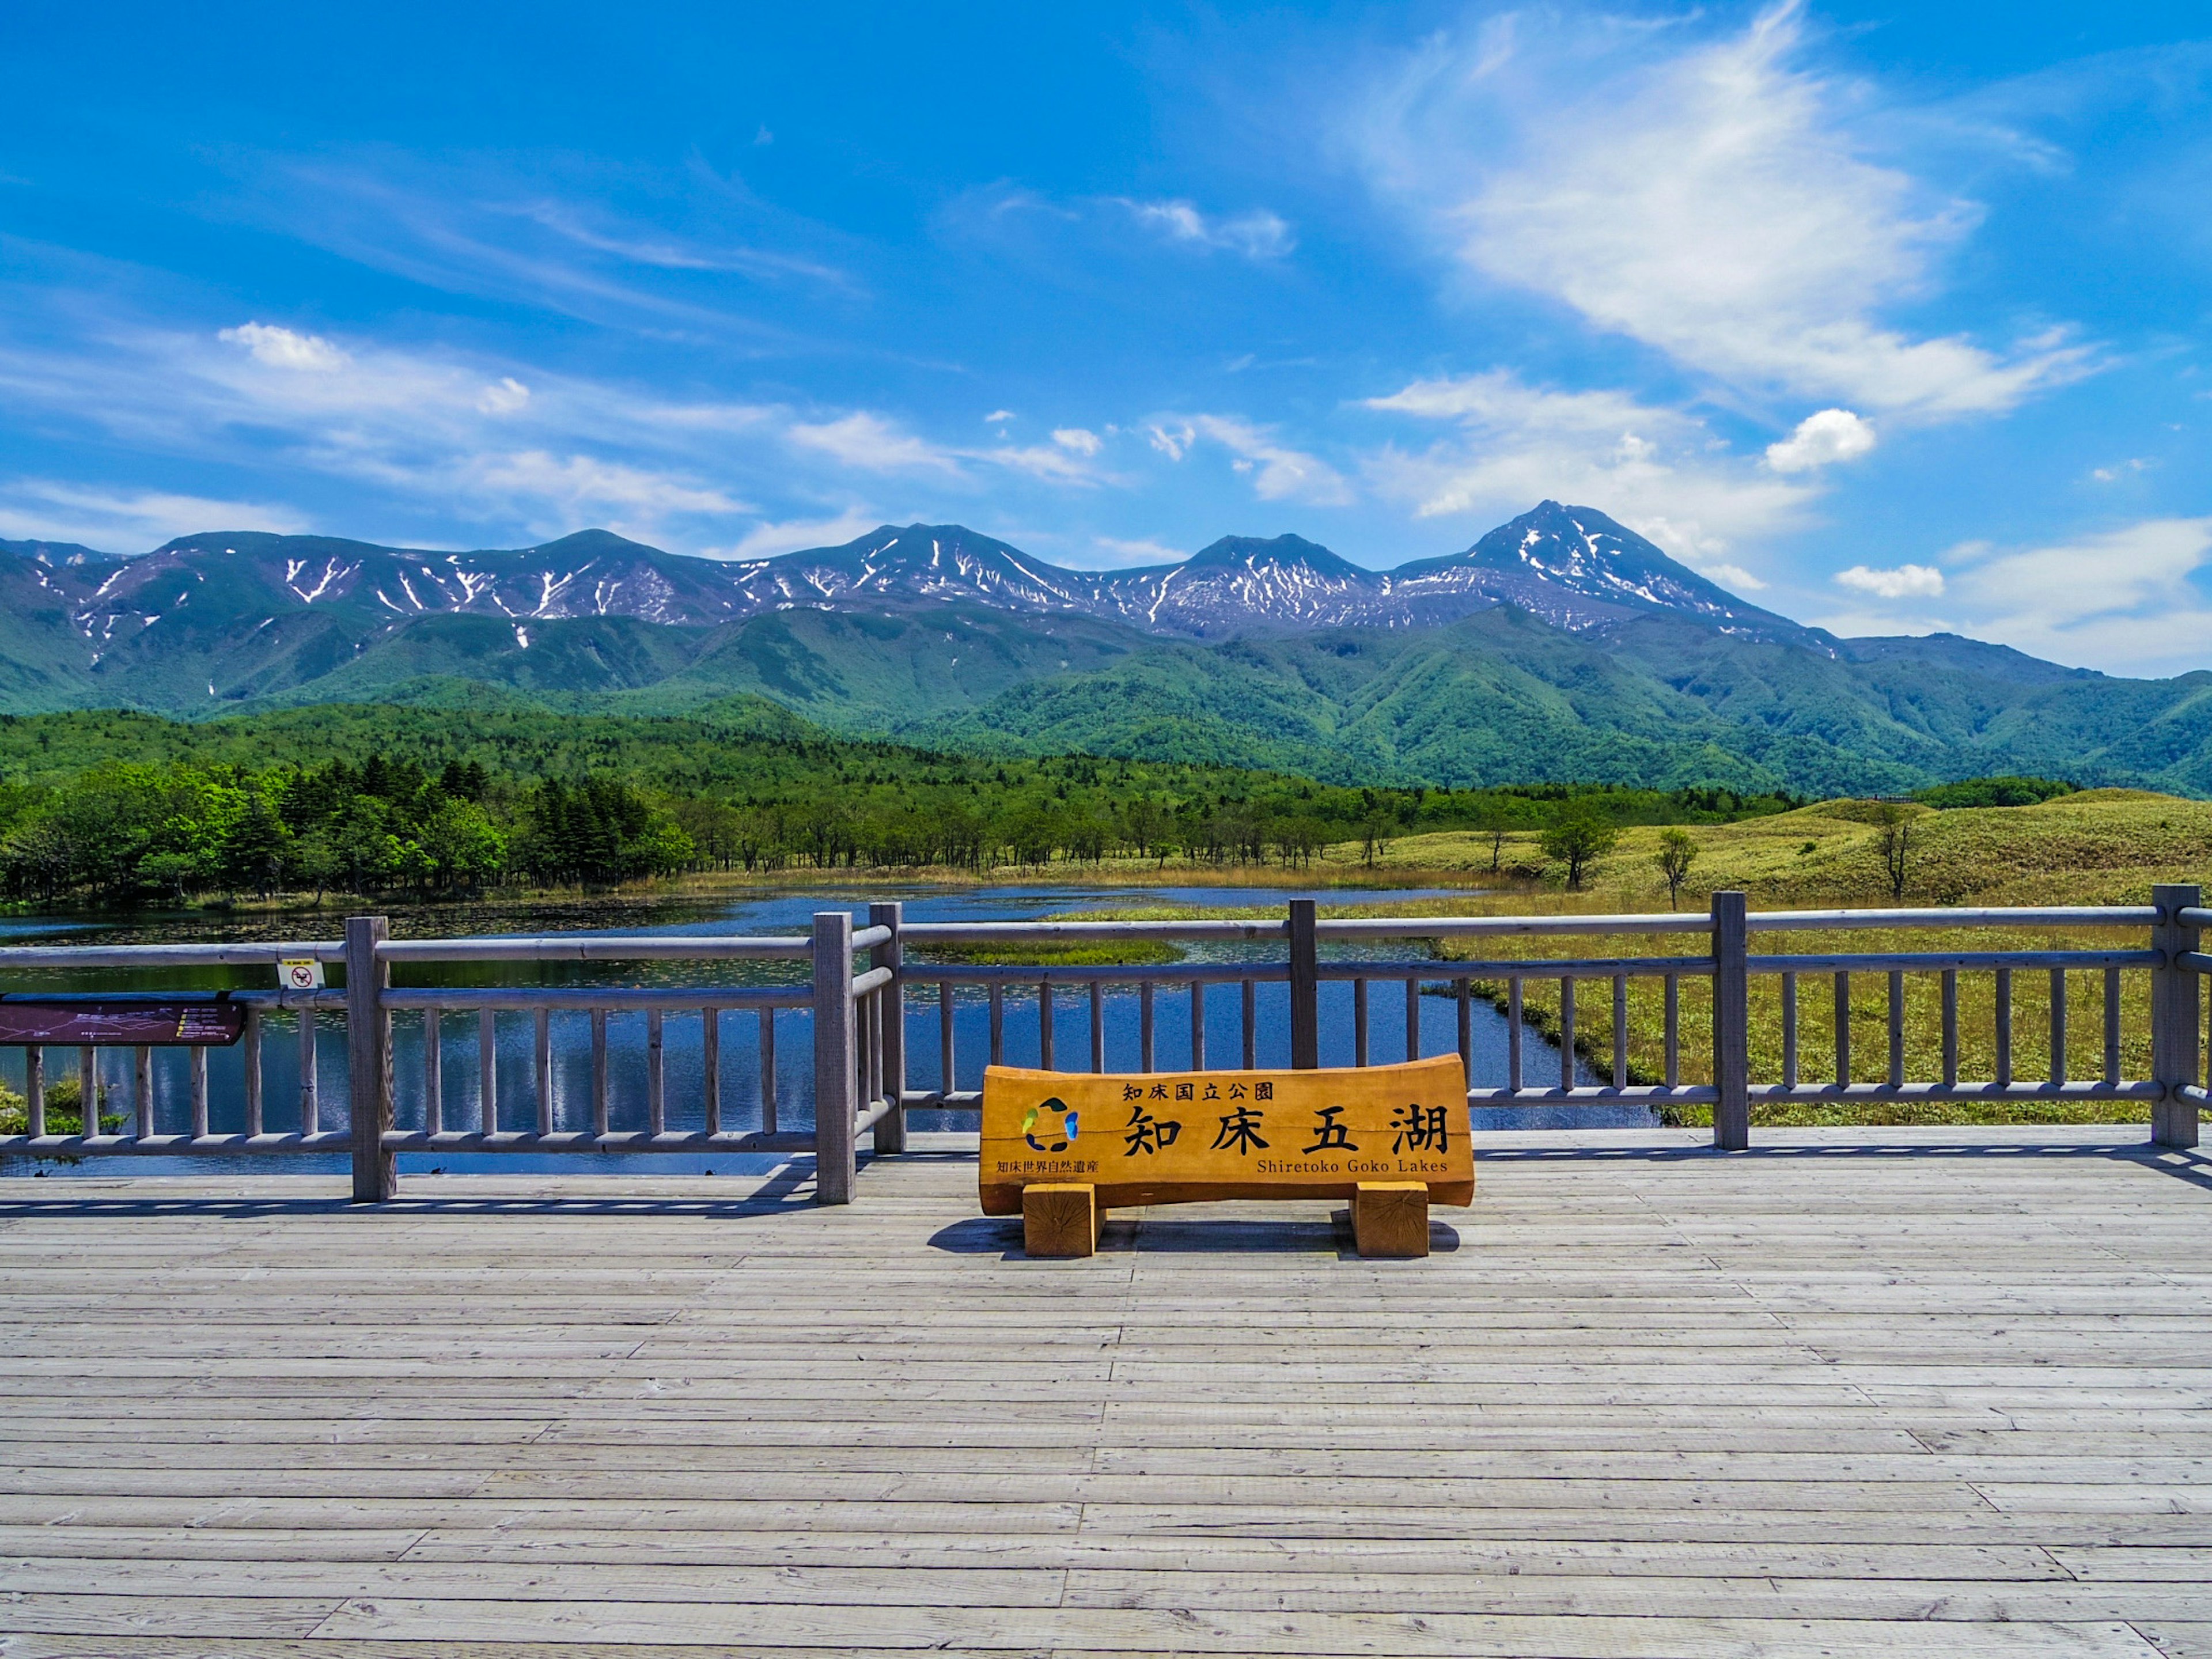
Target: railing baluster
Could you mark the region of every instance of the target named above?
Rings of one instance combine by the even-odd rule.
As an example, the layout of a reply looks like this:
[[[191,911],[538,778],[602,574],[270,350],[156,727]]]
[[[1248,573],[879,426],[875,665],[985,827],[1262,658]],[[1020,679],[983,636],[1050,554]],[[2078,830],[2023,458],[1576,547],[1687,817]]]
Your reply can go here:
[[[659,1135],[666,1132],[664,1060],[665,1038],[663,1011],[654,1008],[647,1011],[647,1022],[648,1127],[650,1133]]]
[[[535,1012],[533,1061],[538,1133],[544,1136],[553,1133],[556,1118],[550,1035],[550,1010],[540,1008]]]
[[[1799,1005],[1797,976],[1795,972],[1786,971],[1782,974],[1780,992],[1783,1044],[1783,1083],[1786,1087],[1796,1088],[1800,1081],[1799,1032]]]
[[[1615,1088],[1628,1086],[1628,985],[1626,975],[1615,975],[1613,981],[1612,1012],[1613,1029],[1612,1081]]]
[[[191,1134],[196,1138],[207,1136],[210,1132],[209,1109],[208,1052],[204,1046],[194,1045],[189,1051],[189,1077]]]
[[[610,1132],[608,1017],[605,1008],[593,1007],[589,1012],[591,1053],[591,1098],[592,1132],[602,1137]]]
[[[1834,976],[1834,1008],[1836,1081],[1839,1086],[1848,1086],[1851,1080],[1850,976],[1847,972],[1838,972]]]
[[[759,1097],[762,1133],[777,1133],[777,1073],[775,1009],[763,1007],[759,1013]]]
[[[1560,1024],[1560,1075],[1559,1088],[1571,1091],[1575,1084],[1575,1041],[1576,982],[1571,975],[1561,979]]]
[[[1094,1074],[1105,1072],[1105,1032],[1103,981],[1094,980],[1090,986],[1090,1028],[1091,1068]]]
[[[1405,1027],[1406,1036],[1406,1059],[1409,1061],[1420,1059],[1420,981],[1418,976],[1409,976],[1406,982]]]
[[[301,1132],[309,1135],[319,1131],[319,1107],[318,1048],[315,1012],[312,1006],[302,1006],[298,1018],[298,1060]]]
[[[1472,1016],[1472,987],[1469,979],[1461,978],[1454,982],[1456,1051],[1462,1061],[1463,1079],[1471,1086],[1473,1037]]]
[[[1517,1092],[1523,1088],[1523,981],[1516,975],[1508,980],[1507,1038],[1509,1091]]]
[[[478,1022],[478,1055],[480,1120],[482,1132],[488,1134],[498,1133],[496,1015],[493,1009],[480,1010]]]
[[[1048,977],[1040,981],[1038,989],[1040,1068],[1048,1071],[1054,1069],[1054,1029],[1052,986]]]
[[[1905,1079],[1905,974],[1900,970],[1892,970],[1888,975],[1888,1085],[1892,1089],[1902,1087]]]
[[[2012,1026],[2013,1017],[2012,975],[2009,969],[1997,969],[1995,974],[1996,1062],[1996,1081],[2000,1087],[2009,1086],[2013,1079]]]
[[[262,1044],[264,1031],[260,1008],[257,1006],[247,1005],[241,1041],[241,1051],[246,1133],[255,1137],[264,1133],[264,1097]]]
[[[1249,977],[1241,981],[1242,1065],[1246,1071],[1256,1066],[1256,984]]]
[[[1156,1070],[1155,981],[1146,977],[1139,985],[1140,1030],[1140,1071],[1149,1073]]]
[[[33,1138],[46,1135],[46,1130],[43,1049],[34,1045],[27,1048],[25,1053],[25,1087],[27,1133]]]
[[[2120,1081],[2122,1066],[2121,1038],[2121,973],[2116,967],[2105,969],[2103,1036],[2105,1082],[2116,1086]]]
[[[140,1139],[149,1138],[155,1131],[152,1072],[152,1054],[150,1047],[140,1045],[134,1051],[133,1087],[136,1112],[136,1133]]]
[[[1364,976],[1352,980],[1354,1038],[1354,1066],[1364,1068],[1369,1065],[1369,1028],[1368,982]]]
[[[424,1011],[422,1017],[422,1049],[425,1130],[433,1135],[442,1131],[442,1062],[441,1022],[440,1011],[434,1007]]]
[[[883,1097],[882,1034],[884,1021],[884,993],[880,989],[860,997],[856,1011],[856,1092],[859,1108],[866,1109]]]
[[[2065,972],[2063,969],[2052,969],[2050,975],[2051,988],[2050,1046],[2051,1051],[2050,1081],[2054,1085],[2063,1085],[2069,1079],[2067,989]]]
[[[1664,977],[1665,1020],[1665,1085],[1670,1089],[1680,1086],[1680,985],[1678,974],[1668,973]]]
[[[1002,982],[994,980],[990,982],[988,989],[988,1063],[993,1066],[1004,1065],[1004,1001]]]
[[[1942,1079],[1945,1087],[1955,1087],[1959,1080],[1960,1054],[1958,976],[1956,969],[1946,969],[1942,977]]]
[[[1204,981],[1194,979],[1190,982],[1190,1030],[1191,1069],[1194,1071],[1205,1070],[1206,1063],[1206,1053]]]
[[[97,1054],[94,1047],[86,1046],[79,1048],[80,1109],[81,1133],[89,1135],[101,1133]]]
[[[940,1057],[940,1094],[949,1094],[956,1089],[957,1082],[954,987],[949,980],[939,984],[939,1045]]]
[[[720,1026],[722,1009],[710,1006],[702,1010],[702,1083],[703,1127],[709,1135],[722,1133],[722,1093]]]

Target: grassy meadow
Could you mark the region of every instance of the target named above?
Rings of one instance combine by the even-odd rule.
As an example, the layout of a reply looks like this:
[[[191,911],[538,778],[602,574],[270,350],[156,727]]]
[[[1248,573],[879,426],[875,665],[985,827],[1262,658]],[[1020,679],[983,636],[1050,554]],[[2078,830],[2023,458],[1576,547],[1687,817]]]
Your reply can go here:
[[[2036,906],[2147,903],[2155,883],[2200,881],[2212,867],[2212,804],[2138,792],[2100,789],[2033,806],[1912,811],[1902,903],[1910,906]],[[1578,891],[1543,856],[1537,836],[1444,832],[1393,841],[1376,862],[1402,879],[1485,885],[1462,900],[1366,902],[1350,895],[1322,914],[1528,914],[1649,912],[1668,908],[1668,888],[1656,864],[1662,829],[1627,828]],[[1875,908],[1895,905],[1875,803],[1842,800],[1732,823],[1689,826],[1697,852],[1680,899],[1683,911],[1702,911],[1715,889],[1744,890],[1753,909]],[[2136,1121],[2148,1118],[2147,1102],[1755,1104],[1753,1121],[1765,1124]],[[2138,947],[2142,929],[1960,927],[1875,936],[1843,930],[1753,935],[1754,953],[1798,954],[1890,948],[1912,951]],[[1443,944],[1446,958],[1555,957],[1572,953],[1698,956],[1707,947],[1700,933],[1612,941],[1488,939]],[[1850,1080],[1878,1083],[1887,1076],[1888,975],[1864,973],[1849,980]],[[2014,1077],[2031,1082],[2051,1075],[2051,991],[2047,973],[2013,974]],[[1838,1078],[1834,978],[1824,975],[1798,981],[1800,1081],[1826,1082]],[[2068,975],[2067,1075],[2075,1079],[2101,1076],[2105,1043],[2103,974]],[[1996,1073],[1995,975],[1969,973],[1960,979],[1960,1076],[1986,1079]],[[1942,1077],[1940,975],[1906,975],[1906,1079],[1930,1082]],[[1665,1081],[1662,983],[1631,981],[1627,1020],[1629,1081],[1653,1085]],[[1784,1073],[1780,975],[1753,973],[1751,986],[1753,1081],[1779,1082]],[[1710,988],[1701,977],[1680,981],[1681,1081],[1710,1083]],[[1604,1071],[1614,1049],[1610,984],[1582,981],[1577,991],[1576,1048]],[[2122,1074],[2140,1077],[2149,1068],[2147,974],[2122,975]],[[1557,981],[1524,981],[1524,1018],[1556,1039],[1560,1018]],[[1710,1122],[1710,1108],[1670,1108],[1671,1122]],[[1341,847],[1316,872],[1354,859],[1361,849]],[[1480,983],[1480,993],[1503,1006],[1505,986]],[[1146,906],[1117,915],[1188,914]]]

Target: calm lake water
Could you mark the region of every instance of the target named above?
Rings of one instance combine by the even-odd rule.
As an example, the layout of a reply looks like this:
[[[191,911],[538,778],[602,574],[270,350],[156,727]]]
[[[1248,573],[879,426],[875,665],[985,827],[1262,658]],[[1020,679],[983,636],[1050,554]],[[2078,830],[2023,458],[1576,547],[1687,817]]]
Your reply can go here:
[[[862,921],[870,901],[903,900],[910,922],[1025,920],[1160,902],[1277,909],[1294,896],[1338,905],[1362,898],[1463,900],[1462,890],[1413,889],[1363,894],[1233,886],[998,886],[959,890],[848,888],[822,886],[738,899],[612,905],[577,902],[395,917],[395,931],[408,935],[476,932],[728,935],[804,932],[816,910],[847,907]],[[122,926],[88,916],[0,921],[0,939],[37,943],[335,936],[337,923],[139,917]],[[703,963],[567,963],[404,966],[394,972],[399,985],[539,984],[566,986],[698,984]],[[401,1170],[735,1171],[760,1161],[732,1156],[405,1155]],[[734,1131],[759,1127],[761,1056],[756,1015],[728,1013],[721,1024],[723,1124]],[[270,983],[267,969],[211,969],[196,972],[11,975],[11,989],[242,988]],[[703,1127],[702,1019],[671,1013],[663,1035],[665,1096],[671,1128]],[[588,1127],[591,1109],[588,1017],[581,1013],[553,1015],[555,1122],[562,1130]],[[646,1127],[645,1021],[641,1014],[610,1019],[610,1120],[617,1130]],[[447,1128],[479,1127],[477,1021],[472,1013],[442,1022],[442,1101]],[[533,1024],[527,1013],[498,1018],[496,1086],[502,1127],[534,1121]],[[808,1127],[811,1079],[811,1016],[802,1009],[776,1014],[776,1092],[781,1127]],[[301,1071],[295,1023],[281,1014],[268,1018],[264,1048],[264,1123],[274,1131],[299,1127]],[[1649,1125],[1654,1119],[1642,1106],[1485,1109],[1474,1114],[1476,1129]],[[394,1018],[395,1119],[402,1127],[422,1124],[423,1019],[406,1013]],[[976,1088],[988,1054],[988,1000],[980,987],[955,999],[955,1087]],[[939,1014],[934,994],[917,992],[907,1009],[908,1086],[939,1086]],[[319,1030],[316,1047],[321,1127],[348,1123],[343,1022]],[[1404,989],[1377,982],[1370,991],[1370,1062],[1408,1058]],[[1217,1066],[1241,1058],[1242,1010],[1237,987],[1211,986],[1204,1003],[1207,1056]],[[1164,1069],[1188,1063],[1191,1039],[1188,992],[1164,987],[1155,994],[1155,1058]],[[1349,1066],[1353,1059],[1352,990],[1348,982],[1321,986],[1321,1063]],[[1140,1046],[1139,1000],[1133,991],[1109,993],[1103,1008],[1108,1069],[1137,1069]],[[1255,1044],[1260,1066],[1288,1066],[1288,988],[1262,984],[1255,993]],[[1473,1084],[1502,1087],[1507,1077],[1506,1020],[1479,1000],[1474,1006]],[[186,1127],[189,1081],[184,1050],[155,1050],[156,1127],[165,1133]],[[1040,1054],[1036,990],[1006,988],[1004,1051],[1009,1065],[1036,1065]],[[218,1048],[210,1054],[212,1128],[242,1129],[242,1054]],[[1088,1062],[1088,994],[1064,987],[1054,998],[1055,1054],[1063,1067]],[[1418,1000],[1418,1054],[1450,1054],[1457,1044],[1455,1001],[1433,994]],[[803,963],[713,963],[717,984],[756,985],[801,980]],[[130,1054],[102,1054],[108,1113],[130,1110]],[[1558,1049],[1524,1029],[1524,1073],[1532,1084],[1558,1077]],[[1188,960],[1279,959],[1279,944],[1184,946]],[[1395,940],[1377,945],[1323,945],[1327,959],[1405,960],[1407,945]],[[974,1129],[975,1114],[921,1109],[908,1115],[915,1129]],[[201,1160],[131,1159],[133,1174],[204,1171]],[[270,1160],[267,1170],[339,1171],[343,1157]],[[117,1174],[106,1159],[37,1168],[51,1175]],[[0,1049],[0,1079],[21,1088],[21,1051]],[[73,1073],[73,1054],[51,1051],[49,1079]],[[32,1174],[25,1160],[0,1160],[0,1175]],[[1577,1083],[1601,1081],[1577,1060]]]

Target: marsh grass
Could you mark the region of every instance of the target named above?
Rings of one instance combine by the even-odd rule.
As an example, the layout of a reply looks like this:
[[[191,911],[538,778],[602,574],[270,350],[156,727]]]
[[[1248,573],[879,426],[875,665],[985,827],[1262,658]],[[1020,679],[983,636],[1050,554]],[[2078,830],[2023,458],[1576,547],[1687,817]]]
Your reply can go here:
[[[46,1126],[48,1134],[76,1134],[82,1130],[82,1097],[80,1079],[73,1075],[55,1079],[46,1090]],[[0,1134],[23,1134],[28,1132],[28,1105],[25,1096],[0,1084]],[[110,1091],[104,1085],[100,1091],[101,1129],[120,1129],[125,1119],[105,1110]]]
[[[2096,789],[2031,806],[1916,812],[1904,903],[1913,907],[2145,904],[2157,883],[2199,881],[2212,866],[2212,805],[2139,792]],[[1870,802],[1837,801],[1736,823],[1691,827],[1698,852],[1681,901],[1684,911],[1704,910],[1714,889],[1744,890],[1754,909],[1877,908],[1895,904]],[[1382,863],[1402,875],[1486,880],[1492,890],[1455,899],[1368,900],[1350,892],[1322,907],[1323,915],[1390,916],[1633,913],[1666,910],[1667,886],[1656,862],[1660,829],[1631,828],[1583,891],[1570,891],[1543,860],[1534,835],[1509,836],[1495,875],[1488,837],[1455,833],[1403,838],[1389,846]],[[2142,1121],[2150,1108],[2140,1101],[1756,1103],[1753,1121],[1770,1125]],[[1844,929],[1753,937],[1753,954],[2139,948],[2141,929],[1959,927],[1875,934]],[[1609,940],[1488,939],[1432,942],[1438,960],[1554,958],[1581,953],[1697,957],[1709,948],[1702,933]],[[1849,978],[1850,1081],[1876,1084],[1888,1078],[1888,974],[1874,971]],[[2051,1075],[2051,994],[2047,972],[2017,969],[2012,975],[2013,1079],[2034,1083]],[[1833,975],[1806,975],[1797,980],[1799,1081],[1830,1083],[1838,1079]],[[1975,971],[1959,975],[1959,1077],[1985,1081],[1996,1075],[1996,975]],[[2104,1075],[2104,973],[2094,970],[2067,975],[2067,1076],[2078,1081]],[[1932,1083],[1942,1076],[1940,973],[1906,974],[1905,1079]],[[1629,981],[1626,1081],[1665,1082],[1663,981],[1650,977]],[[1749,982],[1753,1083],[1783,1080],[1782,978],[1754,971]],[[1711,993],[1704,977],[1680,981],[1680,1080],[1711,1083]],[[1575,1048],[1608,1077],[1613,1047],[1611,982],[1577,981]],[[2148,971],[2122,972],[2120,1073],[2139,1079],[2150,1070]],[[1524,981],[1524,1019],[1555,1042],[1560,1027],[1558,981]],[[1127,921],[1206,915],[1274,918],[1274,908],[1133,905],[1109,913]],[[1670,1122],[1709,1124],[1710,1107],[1664,1108]],[[1475,991],[1503,1008],[1505,983],[1478,981]]]

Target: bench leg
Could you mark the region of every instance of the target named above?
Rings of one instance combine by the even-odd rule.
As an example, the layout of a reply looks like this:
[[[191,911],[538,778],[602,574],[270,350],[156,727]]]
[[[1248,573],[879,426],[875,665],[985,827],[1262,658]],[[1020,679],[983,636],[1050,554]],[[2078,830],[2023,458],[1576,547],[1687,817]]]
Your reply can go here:
[[[1425,1257],[1429,1254],[1428,1188],[1423,1182],[1362,1182],[1358,1185],[1352,1204],[1352,1221],[1357,1250],[1362,1257],[1399,1258]]]
[[[1100,1215],[1092,1184],[1050,1184],[1029,1185],[1023,1191],[1024,1252],[1031,1257],[1082,1257],[1095,1255],[1099,1235]]]

